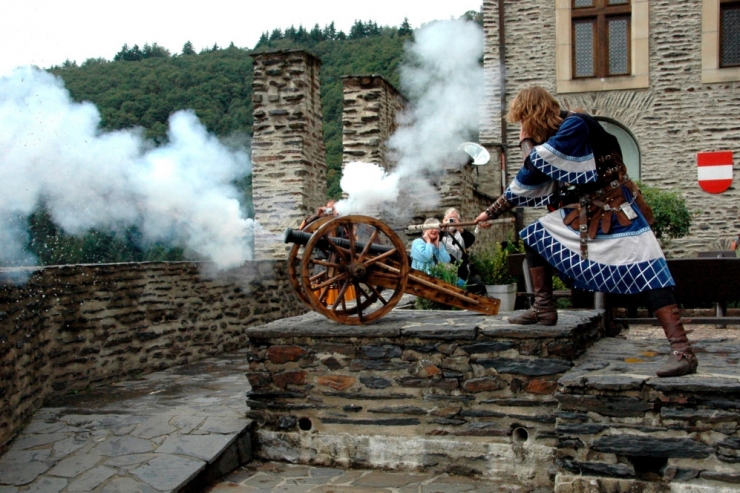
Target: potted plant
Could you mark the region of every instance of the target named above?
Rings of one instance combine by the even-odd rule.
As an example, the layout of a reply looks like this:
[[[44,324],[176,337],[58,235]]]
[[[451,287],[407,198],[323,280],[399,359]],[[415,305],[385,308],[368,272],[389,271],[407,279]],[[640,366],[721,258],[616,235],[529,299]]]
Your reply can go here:
[[[505,246],[497,242],[493,242],[479,248],[470,254],[470,264],[486,285],[489,296],[501,300],[500,311],[513,311],[516,299],[517,278],[509,273],[507,256],[511,253],[519,253],[523,248],[510,241]]]

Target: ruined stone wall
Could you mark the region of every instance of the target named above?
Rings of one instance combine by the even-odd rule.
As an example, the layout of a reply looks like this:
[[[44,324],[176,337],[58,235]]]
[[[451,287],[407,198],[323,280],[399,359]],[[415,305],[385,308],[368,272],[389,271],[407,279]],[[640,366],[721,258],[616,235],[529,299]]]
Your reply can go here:
[[[320,60],[307,52],[296,50],[285,50],[254,54],[254,78],[253,87],[254,119],[252,149],[253,173],[253,198],[256,220],[267,232],[255,234],[255,253],[258,258],[287,258],[287,248],[281,241],[282,232],[288,227],[297,227],[304,218],[313,213],[326,199],[326,168],[320,93]]]
[[[715,240],[730,238],[740,230],[740,191],[735,187],[719,195],[707,194],[697,185],[696,152],[715,150],[734,150],[736,163],[739,155],[740,129],[736,118],[727,116],[740,114],[740,81],[705,84],[701,81],[702,2],[698,0],[675,2],[667,1],[649,1],[649,63],[650,87],[646,89],[562,94],[556,94],[555,29],[555,2],[548,0],[521,0],[516,2],[505,2],[506,101],[510,102],[520,89],[533,84],[541,85],[554,94],[568,108],[583,108],[593,114],[611,118],[625,126],[634,134],[641,152],[641,179],[645,184],[681,191],[694,215],[692,233],[689,237],[673,241],[666,252],[675,256],[688,256],[699,250],[707,250]],[[485,0],[483,5],[486,42],[484,61],[486,68],[486,113],[495,114],[499,105],[495,75],[498,65],[498,0]],[[485,143],[500,140],[500,126],[495,119],[481,124],[481,138]],[[507,143],[513,155],[518,139],[518,126],[509,126]],[[519,168],[519,161],[509,156],[510,177]],[[543,212],[532,210],[528,217],[540,216]]]
[[[405,99],[395,87],[379,75],[343,77],[343,110],[342,117],[343,139],[343,155],[342,170],[348,162],[359,161],[378,164],[389,172],[393,163],[387,160],[387,140],[397,128],[396,118],[402,111],[406,103]]]
[[[245,347],[248,343],[245,330],[248,326],[302,313],[307,310],[296,298],[288,280],[286,262],[255,261],[217,276],[210,276],[204,271],[209,265],[186,262],[64,266],[35,269],[26,284],[0,286],[0,451],[46,399],[56,394],[81,391],[90,385],[159,370]]]

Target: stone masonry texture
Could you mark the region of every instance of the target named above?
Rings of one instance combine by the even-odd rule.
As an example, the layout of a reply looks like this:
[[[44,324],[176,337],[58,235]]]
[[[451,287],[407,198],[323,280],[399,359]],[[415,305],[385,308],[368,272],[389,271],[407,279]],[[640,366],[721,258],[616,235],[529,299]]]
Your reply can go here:
[[[396,122],[406,103],[405,99],[396,88],[379,75],[343,77],[343,111],[342,116],[343,138],[343,169],[346,164],[353,161],[374,163],[390,171],[392,164],[387,158],[387,141],[396,129]]]
[[[282,243],[281,234],[288,227],[295,227],[326,200],[326,167],[319,79],[320,71],[320,60],[306,51],[284,50],[255,54],[253,91],[254,119],[252,149],[253,173],[253,198],[256,220],[266,231],[262,234],[255,234],[255,251],[258,258],[287,258],[287,247]]]
[[[551,485],[557,401],[553,397],[558,379],[572,367],[572,361],[600,336],[600,316],[591,310],[563,318],[562,324],[554,328],[512,326],[500,316],[485,317],[469,312],[449,312],[394,310],[378,324],[346,328],[313,313],[247,329],[250,340],[248,377],[251,389],[247,396],[248,416],[258,424],[256,456],[264,460],[282,460],[313,464],[426,470],[518,481],[538,487]]]
[[[582,108],[591,114],[611,118],[630,130],[638,143],[641,155],[641,180],[644,184],[681,191],[693,216],[691,236],[671,241],[666,253],[678,257],[687,256],[698,250],[710,250],[714,241],[734,237],[740,229],[740,192],[734,186],[722,194],[708,194],[697,183],[696,154],[703,151],[734,150],[735,164],[739,155],[740,121],[733,116],[740,114],[739,81],[706,84],[701,82],[702,54],[702,0],[677,1],[649,1],[649,87],[644,89],[562,94],[556,94],[556,75],[555,2],[551,0],[520,0],[516,2],[485,0],[483,6],[486,47],[484,57],[486,87],[484,115],[490,120],[481,122],[481,141],[486,147],[501,140],[499,61],[499,46],[504,45],[506,72],[505,99],[509,104],[521,89],[537,83],[548,90],[567,108]],[[509,150],[509,177],[519,169],[518,149],[518,125],[508,125],[506,144]],[[504,5],[505,39],[499,39],[499,7]],[[542,211],[529,210],[531,218],[541,215]]]
[[[63,266],[36,269],[25,284],[0,286],[0,451],[48,397],[82,390],[91,385],[168,368],[245,347],[248,343],[244,327],[306,312],[289,285],[286,262],[255,261],[223,273],[209,272],[209,265],[184,262]]]

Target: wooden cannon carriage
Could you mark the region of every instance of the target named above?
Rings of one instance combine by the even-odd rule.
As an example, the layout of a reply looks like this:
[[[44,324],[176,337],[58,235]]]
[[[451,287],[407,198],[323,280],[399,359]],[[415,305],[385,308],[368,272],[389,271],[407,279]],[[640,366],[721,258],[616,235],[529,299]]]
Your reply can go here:
[[[390,227],[378,220],[367,216],[350,215],[322,218],[302,230],[286,229],[284,242],[293,243],[288,262],[290,280],[299,298],[314,310],[339,323],[357,325],[371,323],[391,311],[405,292],[441,303],[490,315],[498,314],[500,300],[476,295],[412,268],[404,245],[399,237]]]

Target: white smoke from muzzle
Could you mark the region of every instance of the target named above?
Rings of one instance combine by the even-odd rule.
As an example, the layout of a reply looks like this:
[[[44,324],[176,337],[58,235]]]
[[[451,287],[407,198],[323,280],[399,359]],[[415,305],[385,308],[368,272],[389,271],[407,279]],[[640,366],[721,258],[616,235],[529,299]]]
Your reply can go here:
[[[398,122],[399,128],[388,141],[390,160],[396,163],[388,174],[375,164],[353,162],[346,165],[340,185],[348,198],[337,203],[337,209],[341,214],[364,213],[373,208],[383,208],[386,213],[396,208],[396,216],[405,219],[420,209],[429,209],[439,205],[439,194],[432,183],[449,168],[462,166],[467,160],[458,149],[460,144],[469,140],[479,129],[479,111],[484,97],[483,70],[480,61],[483,51],[483,35],[481,27],[476,23],[460,20],[432,22],[414,32],[414,41],[406,46],[407,63],[401,67],[401,88],[411,103]],[[413,203],[413,211],[401,203]]]
[[[32,264],[34,260],[24,249],[28,234],[24,229],[25,219],[42,203],[46,205],[54,222],[68,233],[81,236],[91,228],[105,230],[139,226],[145,242],[161,241],[173,246],[182,246],[197,257],[211,260],[222,268],[234,267],[253,257],[250,244],[253,222],[244,215],[239,202],[239,193],[233,182],[252,172],[247,150],[228,148],[202,126],[191,111],[180,111],[171,116],[167,144],[156,148],[144,138],[141,130],[101,131],[99,112],[93,104],[73,102],[60,79],[46,72],[23,67],[0,79],[0,239],[3,245],[0,256],[3,265],[16,266]]]

